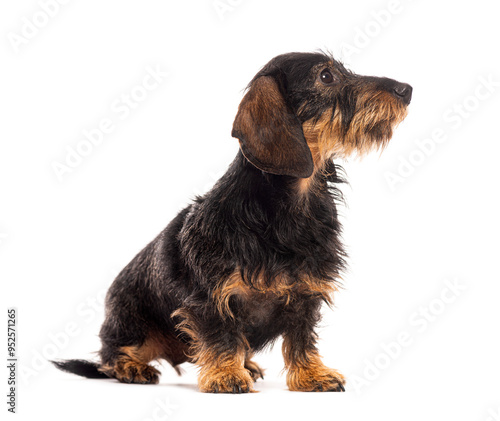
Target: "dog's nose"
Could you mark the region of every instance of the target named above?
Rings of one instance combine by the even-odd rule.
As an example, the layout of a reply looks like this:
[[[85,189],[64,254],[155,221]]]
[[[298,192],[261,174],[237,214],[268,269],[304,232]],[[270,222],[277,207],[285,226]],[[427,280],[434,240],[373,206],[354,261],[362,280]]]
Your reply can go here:
[[[398,98],[399,97],[407,106],[410,103],[412,95],[412,89],[411,85],[404,83],[397,83],[394,88],[394,92]]]

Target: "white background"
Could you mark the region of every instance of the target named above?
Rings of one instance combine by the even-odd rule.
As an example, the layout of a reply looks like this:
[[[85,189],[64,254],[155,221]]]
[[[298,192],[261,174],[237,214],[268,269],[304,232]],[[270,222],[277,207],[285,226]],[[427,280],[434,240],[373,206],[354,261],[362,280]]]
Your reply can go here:
[[[54,420],[119,419],[123,420],[221,418],[254,419],[280,417],[284,419],[484,420],[500,418],[499,260],[498,187],[500,79],[498,2],[479,0],[469,3],[453,1],[249,1],[72,0],[47,17],[38,1],[2,2],[0,18],[1,151],[0,265],[2,313],[10,305],[18,308],[20,364],[17,419],[31,420],[49,416]],[[209,189],[235,156],[238,142],[229,135],[243,88],[262,65],[279,53],[328,49],[356,73],[390,77],[412,84],[414,93],[408,116],[383,154],[343,163],[351,186],[343,186],[348,205],[341,210],[350,262],[334,312],[327,310],[320,329],[320,349],[326,363],[348,375],[347,394],[287,392],[279,344],[255,359],[267,369],[266,379],[255,384],[259,393],[241,396],[200,394],[196,389],[196,368],[186,366],[186,375],[180,378],[166,365],[158,386],[123,385],[111,380],[87,380],[55,371],[44,358],[92,358],[99,347],[97,335],[103,317],[102,296],[118,271],[173,218],[192,197]],[[110,119],[114,129],[60,180],[53,168],[54,162],[65,163],[69,148],[77,148],[84,138],[84,130],[97,130],[102,119]],[[127,116],[110,108],[133,90],[138,96],[148,68],[158,68],[168,73]],[[1,394],[6,402],[6,370]],[[387,180],[395,175],[401,177],[395,185]]]

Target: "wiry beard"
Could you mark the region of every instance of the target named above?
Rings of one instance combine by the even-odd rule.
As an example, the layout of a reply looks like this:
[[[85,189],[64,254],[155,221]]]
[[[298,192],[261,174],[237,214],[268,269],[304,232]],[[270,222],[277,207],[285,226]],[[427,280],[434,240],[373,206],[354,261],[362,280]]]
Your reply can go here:
[[[407,107],[400,101],[389,93],[384,91],[365,91],[357,97],[354,113],[348,122],[343,121],[343,114],[338,106],[325,111],[319,119],[311,119],[304,122],[303,127],[304,134],[313,156],[315,166],[321,167],[326,161],[334,157],[344,158],[353,155],[362,156],[374,150],[383,150],[391,138],[394,128],[407,116]]]

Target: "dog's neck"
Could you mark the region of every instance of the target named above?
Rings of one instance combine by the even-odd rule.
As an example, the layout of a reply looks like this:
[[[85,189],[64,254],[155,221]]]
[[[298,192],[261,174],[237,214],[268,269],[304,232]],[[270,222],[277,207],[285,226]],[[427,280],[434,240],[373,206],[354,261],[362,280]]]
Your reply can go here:
[[[314,206],[320,203],[327,203],[333,201],[342,201],[342,194],[334,185],[345,182],[341,176],[342,168],[329,160],[322,167],[315,170],[312,176],[307,179],[266,173],[257,168],[248,161],[239,150],[237,155],[225,174],[214,188],[223,190],[235,197],[243,198],[247,197],[249,201],[257,200],[263,203],[279,204],[280,208],[288,207],[295,212],[302,210],[307,211],[309,206]]]

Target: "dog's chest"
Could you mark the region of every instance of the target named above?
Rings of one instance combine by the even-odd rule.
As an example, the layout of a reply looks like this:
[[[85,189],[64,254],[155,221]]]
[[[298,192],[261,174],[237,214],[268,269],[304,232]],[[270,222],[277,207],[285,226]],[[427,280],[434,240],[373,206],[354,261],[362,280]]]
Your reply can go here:
[[[243,323],[254,328],[265,326],[270,322],[275,321],[279,319],[279,315],[282,311],[287,299],[271,293],[251,292],[239,297],[240,319]]]
[[[268,286],[262,279],[256,279],[252,287],[244,282],[239,271],[237,271],[214,290],[213,294],[218,310],[222,317],[236,319],[245,332],[252,348],[258,349],[281,334],[291,325],[295,325],[300,322],[300,315],[305,303],[310,302],[331,301],[331,295],[335,289],[334,285],[330,282],[305,276],[299,279],[292,279],[284,276],[275,278]]]
[[[250,346],[254,350],[259,350],[267,344],[271,342],[285,331],[290,318],[290,313],[293,309],[286,297],[281,296],[271,293],[259,293],[246,294],[238,297],[238,312],[237,317],[243,329],[246,338]]]

